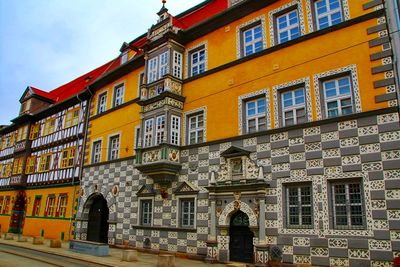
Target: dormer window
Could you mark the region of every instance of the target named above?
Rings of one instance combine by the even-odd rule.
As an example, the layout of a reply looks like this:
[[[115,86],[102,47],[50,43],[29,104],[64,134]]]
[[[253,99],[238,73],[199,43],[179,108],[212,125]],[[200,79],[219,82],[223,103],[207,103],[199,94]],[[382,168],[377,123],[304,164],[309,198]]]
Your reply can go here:
[[[128,60],[128,51],[124,51],[122,54],[121,59],[121,65],[126,63]]]
[[[20,113],[21,115],[27,113],[29,113],[30,108],[31,104],[31,102],[32,101],[28,100],[26,101],[21,104],[21,108]]]

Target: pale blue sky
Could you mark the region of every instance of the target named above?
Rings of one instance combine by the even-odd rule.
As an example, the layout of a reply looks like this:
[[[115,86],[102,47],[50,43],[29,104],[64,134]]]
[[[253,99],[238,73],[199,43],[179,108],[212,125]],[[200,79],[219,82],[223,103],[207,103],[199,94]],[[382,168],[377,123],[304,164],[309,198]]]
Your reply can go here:
[[[10,125],[10,120],[18,116],[19,108],[19,100],[26,87],[30,85],[48,91],[53,89],[101,65],[119,55],[119,49],[124,41],[128,42],[147,31],[150,26],[156,22],[157,18],[156,14],[162,6],[161,0],[0,0],[0,121],[0,125]],[[201,0],[168,0],[166,5],[172,15],[176,15],[203,1]]]

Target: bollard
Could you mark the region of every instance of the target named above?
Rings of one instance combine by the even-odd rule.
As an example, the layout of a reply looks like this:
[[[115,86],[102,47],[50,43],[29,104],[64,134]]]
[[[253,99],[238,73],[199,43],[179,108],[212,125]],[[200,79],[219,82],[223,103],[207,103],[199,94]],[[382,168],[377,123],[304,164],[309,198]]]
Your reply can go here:
[[[4,238],[6,240],[14,240],[14,236],[13,235],[9,233],[5,233]]]
[[[138,261],[138,252],[135,250],[123,250],[122,253],[122,261],[132,262],[133,261]]]
[[[162,255],[158,255],[158,258],[157,267],[175,267],[175,256],[173,255],[164,254]]]
[[[34,237],[33,240],[32,244],[33,243],[35,245],[43,245],[44,241],[43,237],[39,236],[40,237]]]
[[[51,241],[50,239],[50,248],[61,248],[61,241],[56,239],[52,239]]]

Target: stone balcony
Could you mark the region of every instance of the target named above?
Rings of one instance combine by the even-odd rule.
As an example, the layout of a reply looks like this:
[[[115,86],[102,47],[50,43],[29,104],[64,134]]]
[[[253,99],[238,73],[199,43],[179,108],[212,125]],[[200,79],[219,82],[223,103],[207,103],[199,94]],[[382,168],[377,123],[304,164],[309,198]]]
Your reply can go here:
[[[154,82],[147,84],[142,85],[140,91],[141,89],[140,101],[137,103],[144,106],[156,101],[163,96],[167,95],[177,100],[181,100],[182,96],[182,81],[176,78],[169,74],[165,74],[163,78]]]
[[[167,144],[163,144],[155,147],[143,148],[137,149],[136,160],[136,168],[144,174],[148,176],[153,179],[155,183],[164,184],[168,184],[177,179],[178,174],[182,167],[180,163],[180,152],[178,147],[171,145]]]

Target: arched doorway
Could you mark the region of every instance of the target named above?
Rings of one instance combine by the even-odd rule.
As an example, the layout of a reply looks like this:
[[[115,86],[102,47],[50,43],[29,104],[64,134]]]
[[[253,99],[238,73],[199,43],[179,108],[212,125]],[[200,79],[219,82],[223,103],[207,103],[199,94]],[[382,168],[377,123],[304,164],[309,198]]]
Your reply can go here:
[[[229,232],[230,236],[229,248],[230,250],[230,260],[233,261],[253,263],[253,239],[254,235],[252,231],[250,230],[249,225],[249,217],[243,212],[239,210],[231,216]]]
[[[11,218],[10,223],[9,232],[13,233],[22,234],[23,226],[25,217],[26,209],[26,195],[25,191],[20,191],[16,197],[15,203],[12,209],[11,214]]]
[[[108,243],[108,227],[109,210],[107,204],[107,202],[102,195],[96,195],[94,197],[89,211],[88,220],[87,240],[90,241],[102,243]]]

